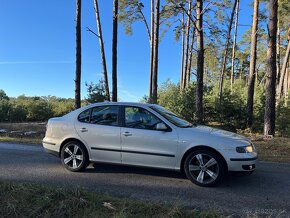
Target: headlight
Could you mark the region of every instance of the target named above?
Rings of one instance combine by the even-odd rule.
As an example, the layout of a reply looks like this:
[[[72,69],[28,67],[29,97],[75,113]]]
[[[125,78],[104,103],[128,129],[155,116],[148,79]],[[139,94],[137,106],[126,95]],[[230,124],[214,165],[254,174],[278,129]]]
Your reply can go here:
[[[253,145],[250,145],[246,146],[236,147],[236,151],[239,153],[251,153],[255,150],[254,149]]]

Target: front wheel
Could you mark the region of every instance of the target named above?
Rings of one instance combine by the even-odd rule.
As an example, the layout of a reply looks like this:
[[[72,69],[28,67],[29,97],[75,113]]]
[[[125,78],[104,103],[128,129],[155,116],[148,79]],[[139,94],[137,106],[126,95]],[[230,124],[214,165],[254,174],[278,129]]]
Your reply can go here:
[[[80,143],[76,141],[71,141],[64,145],[61,151],[61,161],[62,163],[66,168],[67,169],[71,171],[76,172],[84,170],[88,165],[88,156],[86,151],[83,145]]]
[[[209,150],[196,150],[198,151],[194,151],[188,155],[184,163],[184,170],[188,179],[189,179],[194,183],[200,186],[213,186],[221,182],[225,175],[225,165],[221,157],[217,154],[216,153]]]

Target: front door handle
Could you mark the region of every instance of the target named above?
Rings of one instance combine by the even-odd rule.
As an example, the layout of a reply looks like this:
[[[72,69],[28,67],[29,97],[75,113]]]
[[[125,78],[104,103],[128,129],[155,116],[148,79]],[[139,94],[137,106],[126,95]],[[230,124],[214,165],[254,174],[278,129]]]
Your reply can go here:
[[[85,128],[81,128],[81,130],[79,131],[83,132],[87,132],[89,131]]]
[[[132,133],[131,133],[127,131],[122,134],[125,136],[132,136]]]

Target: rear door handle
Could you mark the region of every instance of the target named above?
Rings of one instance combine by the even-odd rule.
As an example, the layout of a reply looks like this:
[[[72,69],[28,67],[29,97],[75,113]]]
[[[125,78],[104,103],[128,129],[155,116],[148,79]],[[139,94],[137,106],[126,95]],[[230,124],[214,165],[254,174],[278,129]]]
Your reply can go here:
[[[124,136],[132,136],[132,133],[126,131],[126,132],[123,133]]]
[[[89,131],[85,128],[81,128],[81,130],[79,131],[83,132],[87,132]]]

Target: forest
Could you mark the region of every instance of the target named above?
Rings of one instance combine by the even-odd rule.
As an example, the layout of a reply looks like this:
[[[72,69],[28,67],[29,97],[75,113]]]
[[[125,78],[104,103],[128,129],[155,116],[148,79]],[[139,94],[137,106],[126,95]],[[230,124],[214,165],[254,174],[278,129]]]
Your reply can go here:
[[[288,0],[253,0],[249,6],[252,10],[252,22],[244,33],[239,31],[246,26],[240,18],[241,7],[245,7],[245,2],[238,0],[223,0],[219,1],[201,0],[113,0],[112,17],[112,42],[105,45],[102,30],[102,16],[99,9],[98,0],[93,0],[96,19],[96,33],[92,28],[87,28],[88,32],[96,36],[96,41],[99,45],[103,78],[97,83],[87,83],[87,95],[86,99],[81,99],[82,56],[81,41],[81,28],[82,0],[76,0],[76,68],[74,77],[75,85],[75,99],[58,98],[53,96],[43,97],[34,97],[20,96],[16,98],[9,98],[2,89],[0,93],[0,122],[46,121],[50,117],[62,115],[85,104],[106,101],[118,101],[118,29],[122,25],[129,39],[130,35],[134,34],[134,26],[136,22],[142,23],[146,31],[150,52],[147,60],[150,67],[148,74],[148,91],[140,101],[161,105],[171,110],[187,120],[195,123],[216,126],[233,131],[262,133],[266,137],[272,137],[278,135],[290,137],[290,70],[289,63],[290,41],[290,5]],[[171,81],[169,77],[167,81],[159,81],[158,63],[159,59],[159,46],[165,34],[174,33],[176,43],[180,43],[180,71],[175,73],[181,78],[177,83]],[[112,58],[111,84],[109,84],[109,73],[107,69],[107,58]],[[105,46],[111,46],[112,52],[112,57],[106,57]]]

